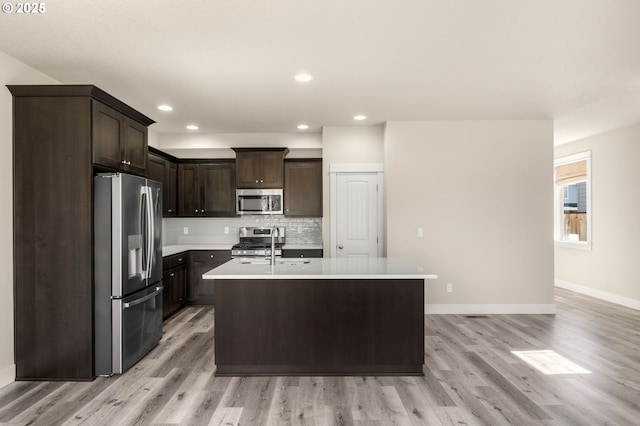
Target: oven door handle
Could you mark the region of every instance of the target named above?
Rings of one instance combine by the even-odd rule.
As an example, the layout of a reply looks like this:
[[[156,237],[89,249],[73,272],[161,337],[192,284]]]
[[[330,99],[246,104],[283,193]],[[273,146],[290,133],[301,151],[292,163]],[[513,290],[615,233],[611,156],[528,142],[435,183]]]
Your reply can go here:
[[[155,291],[152,293],[139,299],[132,301],[133,302],[124,303],[123,306],[124,309],[130,308],[145,302],[155,297],[155,296],[163,291],[163,286],[157,286]]]

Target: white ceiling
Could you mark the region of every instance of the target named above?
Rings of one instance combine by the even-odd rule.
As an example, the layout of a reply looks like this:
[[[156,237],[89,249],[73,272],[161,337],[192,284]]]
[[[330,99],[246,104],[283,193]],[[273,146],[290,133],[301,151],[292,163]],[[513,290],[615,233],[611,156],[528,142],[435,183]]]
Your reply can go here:
[[[0,14],[0,50],[64,83],[97,85],[157,121],[153,128],[159,133],[183,133],[187,123],[197,123],[202,133],[295,132],[297,123],[308,123],[312,132],[324,126],[354,125],[353,116],[359,112],[369,117],[365,124],[377,124],[390,120],[473,119],[555,119],[555,142],[564,142],[640,121],[640,0],[193,0],[189,1],[59,0],[45,2],[46,11],[40,15]],[[316,78],[306,85],[294,82],[293,75],[306,70]],[[165,102],[175,107],[172,113],[158,111],[155,106]]]

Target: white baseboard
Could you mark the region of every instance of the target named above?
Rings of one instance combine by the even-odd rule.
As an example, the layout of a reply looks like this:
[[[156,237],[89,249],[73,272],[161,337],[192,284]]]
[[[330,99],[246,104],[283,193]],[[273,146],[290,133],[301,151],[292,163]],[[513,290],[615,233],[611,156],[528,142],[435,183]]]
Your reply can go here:
[[[511,314],[556,314],[556,304],[425,304],[425,314],[447,314],[472,315]]]
[[[555,286],[573,291],[596,298],[627,307],[638,310],[640,310],[640,300],[630,298],[616,294],[580,285],[566,281],[555,279]]]
[[[1,388],[15,381],[15,364],[12,364],[4,368],[0,369],[0,388]]]

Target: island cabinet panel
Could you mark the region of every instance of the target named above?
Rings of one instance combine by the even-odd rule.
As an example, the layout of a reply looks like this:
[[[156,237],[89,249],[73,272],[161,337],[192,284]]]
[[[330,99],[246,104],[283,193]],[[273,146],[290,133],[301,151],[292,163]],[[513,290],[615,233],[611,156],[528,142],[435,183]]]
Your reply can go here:
[[[285,181],[284,194],[284,212],[285,216],[294,217],[322,217],[323,213],[322,180],[322,163],[321,159],[297,159],[295,160],[287,160],[284,164]]]
[[[215,338],[217,375],[352,375],[422,375],[424,352],[424,281],[420,279],[308,279],[216,279],[215,301],[216,305]]]
[[[214,280],[204,280],[202,277],[203,274],[231,259],[231,250],[193,250],[189,252],[189,276],[187,294],[187,300],[188,304],[203,305],[214,305]]]
[[[288,149],[284,148],[258,149],[250,148],[233,148],[236,153],[236,180],[237,188],[277,188],[284,188],[284,157],[288,153]]]

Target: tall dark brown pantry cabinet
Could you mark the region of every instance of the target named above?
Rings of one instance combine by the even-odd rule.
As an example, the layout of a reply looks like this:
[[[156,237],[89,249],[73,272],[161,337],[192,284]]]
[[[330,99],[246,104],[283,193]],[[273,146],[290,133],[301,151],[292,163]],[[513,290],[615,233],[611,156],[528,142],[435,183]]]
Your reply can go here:
[[[15,356],[17,380],[90,380],[94,379],[93,281],[93,174],[98,171],[122,171],[145,174],[147,146],[147,127],[154,121],[92,85],[7,86],[13,95],[14,241]]]

